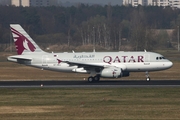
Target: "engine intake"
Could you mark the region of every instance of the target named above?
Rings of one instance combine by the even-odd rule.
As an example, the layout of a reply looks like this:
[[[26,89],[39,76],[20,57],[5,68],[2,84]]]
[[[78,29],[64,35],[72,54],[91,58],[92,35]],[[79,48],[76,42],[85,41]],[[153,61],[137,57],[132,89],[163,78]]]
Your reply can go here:
[[[122,70],[120,69],[122,68],[113,67],[111,68],[105,68],[102,70],[100,75],[102,76],[100,77],[112,78],[116,78],[121,77]]]

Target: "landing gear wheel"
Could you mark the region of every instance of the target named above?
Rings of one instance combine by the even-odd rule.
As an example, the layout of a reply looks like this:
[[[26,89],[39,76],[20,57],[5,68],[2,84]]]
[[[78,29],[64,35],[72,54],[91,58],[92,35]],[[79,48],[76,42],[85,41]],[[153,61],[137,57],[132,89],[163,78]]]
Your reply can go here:
[[[94,81],[94,77],[89,77],[88,80],[88,82],[92,83]]]
[[[150,81],[150,77],[147,77],[146,80],[149,81]]]
[[[100,80],[100,76],[99,75],[95,75],[97,76],[94,76],[94,81],[98,82]]]

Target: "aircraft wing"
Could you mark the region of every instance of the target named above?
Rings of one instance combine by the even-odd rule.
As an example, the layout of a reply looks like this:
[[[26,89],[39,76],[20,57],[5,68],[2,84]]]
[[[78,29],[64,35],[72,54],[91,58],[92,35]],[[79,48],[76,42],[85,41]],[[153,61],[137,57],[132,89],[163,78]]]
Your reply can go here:
[[[110,67],[119,67],[124,70],[126,70],[126,66],[122,64],[118,65],[118,66],[114,64],[102,63],[85,63],[81,62],[67,61],[62,61],[58,59],[57,58],[58,62],[58,63],[62,63],[61,62],[69,64],[71,66],[78,66],[78,68],[81,68],[82,67],[87,70],[93,68],[98,69],[102,69]]]
[[[105,63],[101,64],[103,63],[87,63],[77,62],[65,61],[61,61],[68,64],[71,66],[75,66],[75,65],[79,67],[90,68],[90,67],[93,68],[91,67],[96,68],[103,68],[112,66]]]

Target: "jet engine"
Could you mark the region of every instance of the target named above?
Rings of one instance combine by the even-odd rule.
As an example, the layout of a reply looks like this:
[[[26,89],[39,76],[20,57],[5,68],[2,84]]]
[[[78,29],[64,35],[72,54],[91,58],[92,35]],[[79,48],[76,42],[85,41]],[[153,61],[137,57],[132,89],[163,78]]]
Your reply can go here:
[[[115,78],[126,77],[130,75],[131,74],[127,71],[122,71],[122,69],[118,67],[112,67],[110,68],[104,68],[103,71],[102,69],[100,73],[101,77],[111,78]]]
[[[121,76],[122,71],[121,68],[116,67],[112,67],[110,68],[104,68],[100,73],[101,77],[114,78],[122,77]]]

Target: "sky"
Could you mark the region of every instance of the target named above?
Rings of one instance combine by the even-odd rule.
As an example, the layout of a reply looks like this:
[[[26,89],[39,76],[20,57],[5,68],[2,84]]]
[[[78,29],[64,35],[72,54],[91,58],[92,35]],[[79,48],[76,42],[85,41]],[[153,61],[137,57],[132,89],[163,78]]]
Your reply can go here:
[[[122,5],[122,0],[58,0],[64,3],[67,2],[68,2],[72,3],[70,2],[74,3],[78,2],[83,3],[89,3],[100,4],[104,5],[105,4],[111,3],[111,5]]]

